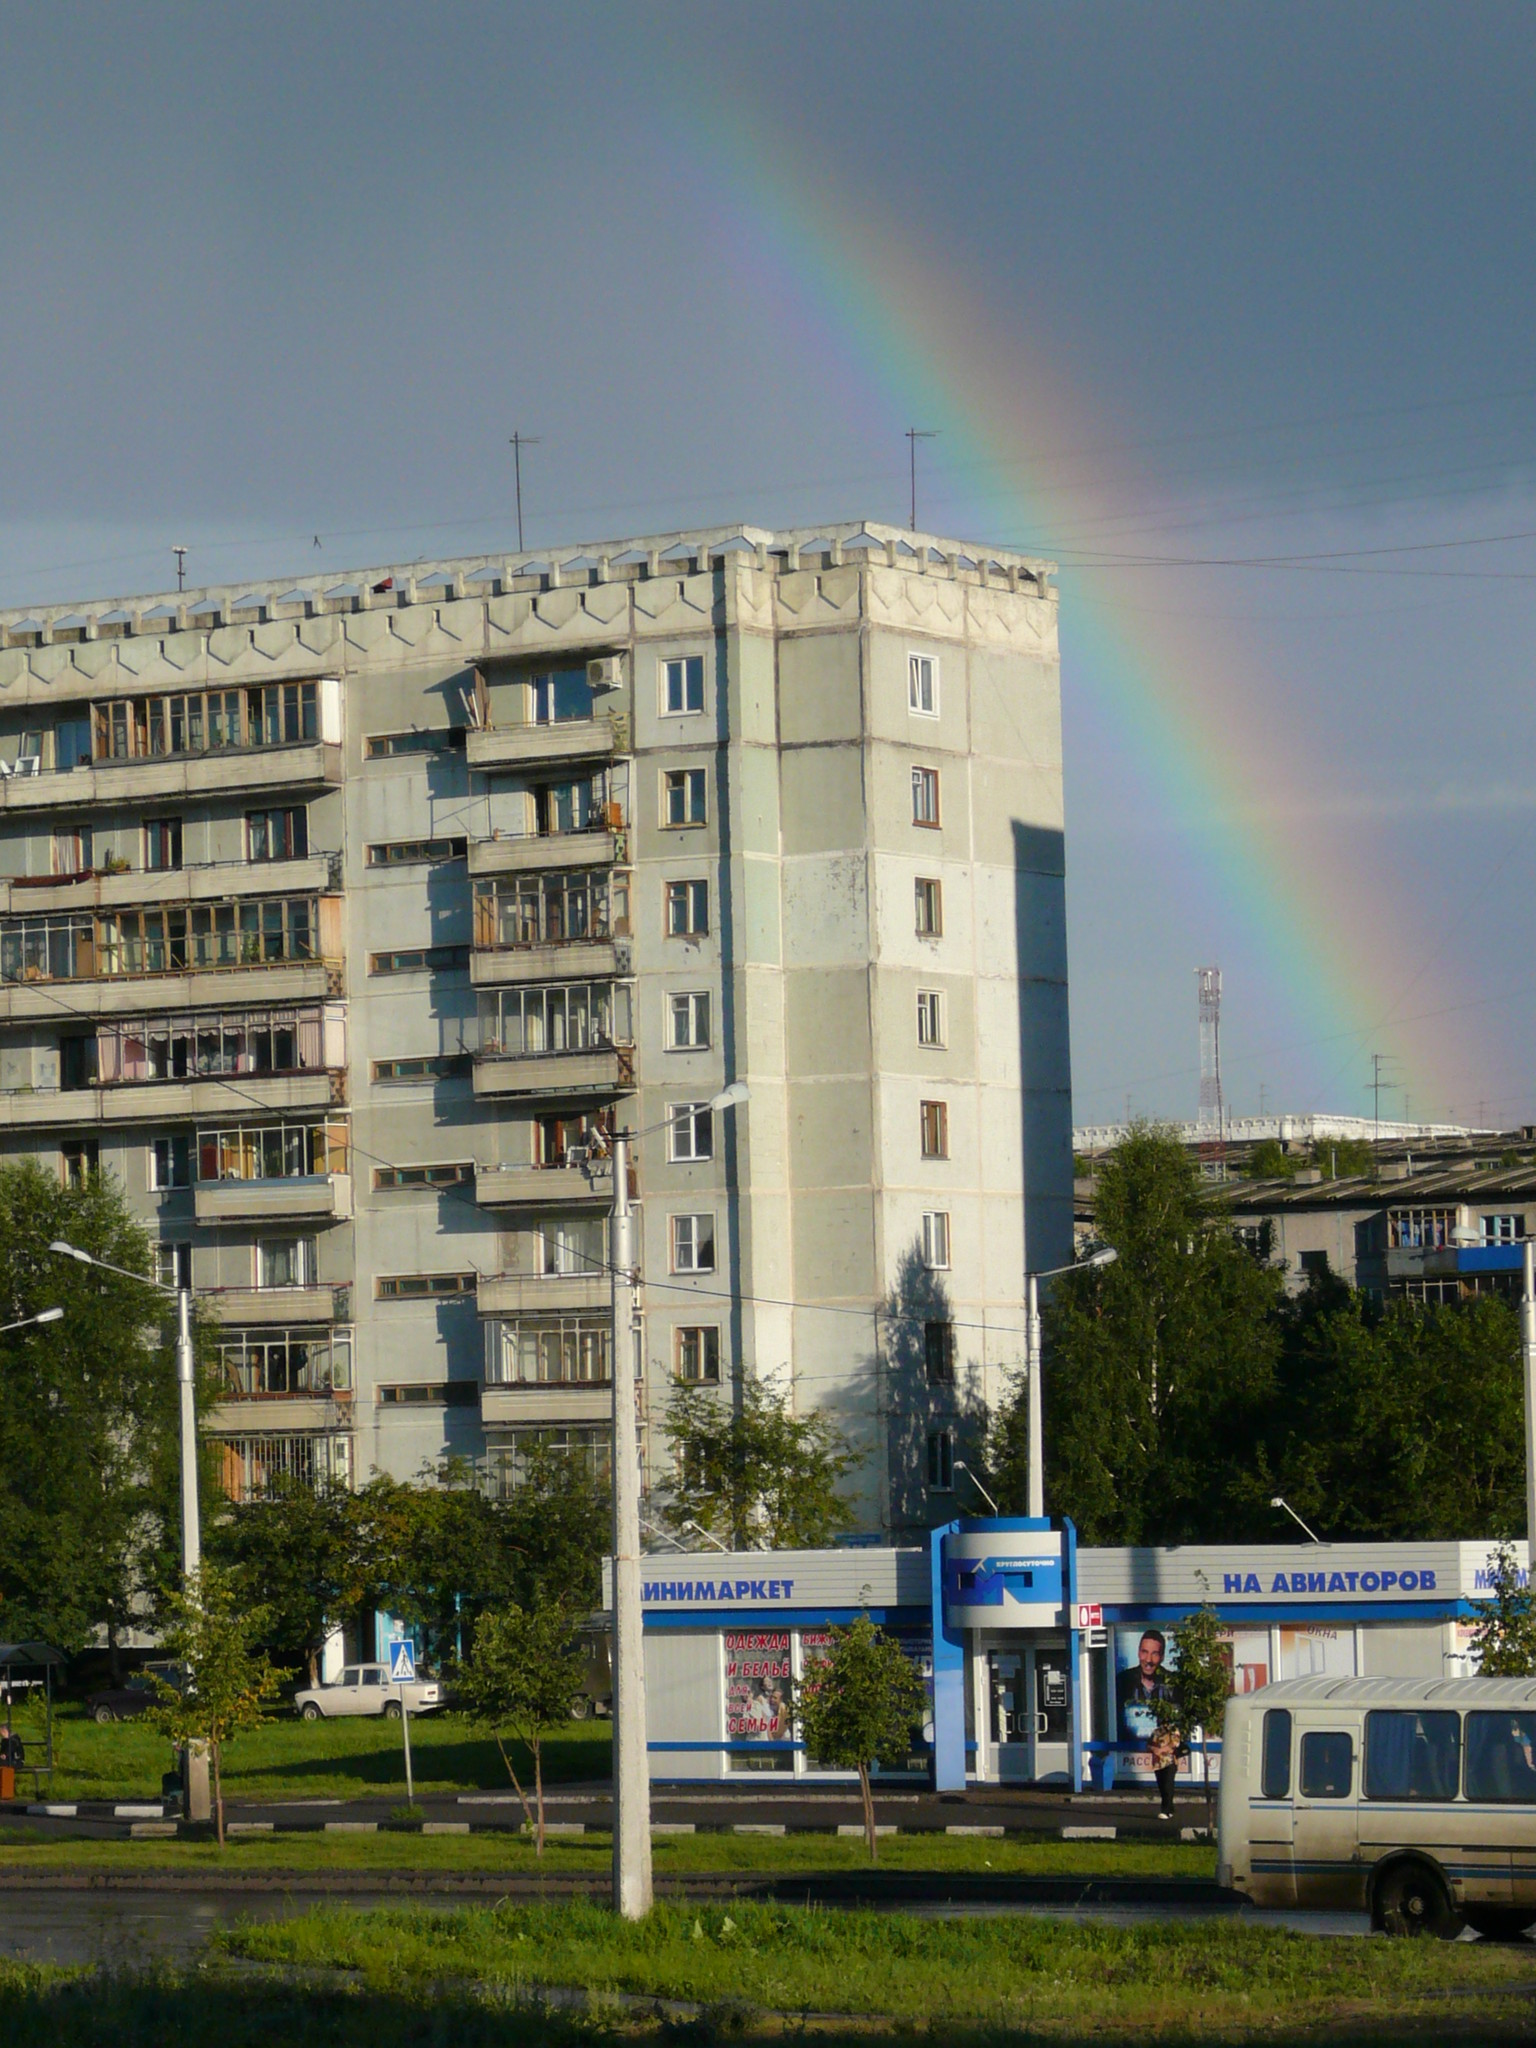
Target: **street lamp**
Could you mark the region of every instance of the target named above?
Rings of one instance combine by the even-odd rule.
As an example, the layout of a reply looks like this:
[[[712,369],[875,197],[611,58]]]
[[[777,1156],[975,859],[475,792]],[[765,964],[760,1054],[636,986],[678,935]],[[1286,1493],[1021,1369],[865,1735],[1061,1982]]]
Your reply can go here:
[[[1071,1271],[1106,1267],[1115,1262],[1119,1254],[1114,1246],[1103,1246],[1092,1252],[1086,1260],[1026,1274],[1026,1358],[1028,1417],[1028,1513],[1031,1519],[1043,1519],[1043,1453],[1042,1344],[1037,1282]]]
[[[613,1198],[611,1215],[613,1450],[614,1755],[613,1904],[624,1919],[643,1919],[653,1903],[641,1584],[640,1469],[635,1390],[641,1363],[641,1316],[639,1264],[633,1241],[633,1214],[628,1185],[628,1147],[632,1142],[670,1125],[672,1117],[638,1132],[615,1130],[612,1139]],[[711,1113],[733,1108],[748,1100],[748,1085],[738,1080],[717,1093],[707,1105]]]
[[[1316,1534],[1303,1520],[1282,1496],[1271,1497],[1270,1505],[1287,1513],[1304,1531],[1313,1543],[1321,1544],[1322,1540]]]
[[[995,1516],[1001,1518],[1001,1511],[995,1500],[983,1485],[966,1460],[957,1458],[952,1460],[953,1470],[965,1472],[976,1489],[987,1503]]]
[[[61,1307],[55,1307],[4,1325],[0,1325],[0,1335],[36,1325],[50,1324],[59,1320],[64,1316],[65,1310]]]

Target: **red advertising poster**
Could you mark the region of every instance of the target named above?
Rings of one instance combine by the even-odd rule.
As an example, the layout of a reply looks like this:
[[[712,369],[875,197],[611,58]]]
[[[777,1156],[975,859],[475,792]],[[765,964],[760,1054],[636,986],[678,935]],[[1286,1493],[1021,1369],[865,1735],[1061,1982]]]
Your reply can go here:
[[[725,1631],[726,1677],[726,1734],[730,1741],[786,1741],[791,1738],[793,1690],[789,1631],[770,1630]]]

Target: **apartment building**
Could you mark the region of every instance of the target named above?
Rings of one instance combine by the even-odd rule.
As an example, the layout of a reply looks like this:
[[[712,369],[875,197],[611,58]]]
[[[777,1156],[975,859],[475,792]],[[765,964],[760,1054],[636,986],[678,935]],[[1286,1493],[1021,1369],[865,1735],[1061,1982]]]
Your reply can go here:
[[[574,550],[0,615],[0,1147],[69,1175],[112,1171],[153,1234],[164,1278],[192,1286],[219,1329],[222,1398],[205,1417],[236,1495],[282,1473],[356,1481],[466,1458],[490,1486],[514,1485],[532,1444],[558,1443],[603,1464],[609,1439],[608,1131],[632,1128],[646,1290],[641,1411],[648,1474],[666,1470],[665,1411],[673,1383],[770,1380],[801,1413],[825,1408],[861,1449],[860,1520],[889,1534],[971,1505],[956,1465],[1020,1358],[1022,1274],[1071,1255],[1072,1201],[1056,595],[1044,563],[935,537],[849,525],[787,533],[735,527]],[[740,1080],[748,1101],[711,1115],[709,1098]]]

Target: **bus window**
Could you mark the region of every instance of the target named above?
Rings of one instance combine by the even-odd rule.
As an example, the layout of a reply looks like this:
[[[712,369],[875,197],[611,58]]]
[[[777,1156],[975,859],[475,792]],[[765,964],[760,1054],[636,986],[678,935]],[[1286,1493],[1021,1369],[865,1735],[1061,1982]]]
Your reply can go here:
[[[1450,1711],[1377,1711],[1366,1714],[1364,1792],[1366,1799],[1446,1802],[1455,1798],[1460,1775],[1460,1715]]]
[[[1305,1799],[1340,1799],[1349,1797],[1352,1782],[1353,1748],[1351,1736],[1347,1732],[1311,1731],[1302,1736],[1300,1748],[1300,1793]]]
[[[1265,1799],[1284,1799],[1290,1794],[1290,1763],[1292,1718],[1288,1709],[1268,1709],[1264,1715],[1261,1778],[1261,1793]]]
[[[1536,1804],[1536,1712],[1476,1712],[1467,1714],[1465,1788],[1468,1800]]]

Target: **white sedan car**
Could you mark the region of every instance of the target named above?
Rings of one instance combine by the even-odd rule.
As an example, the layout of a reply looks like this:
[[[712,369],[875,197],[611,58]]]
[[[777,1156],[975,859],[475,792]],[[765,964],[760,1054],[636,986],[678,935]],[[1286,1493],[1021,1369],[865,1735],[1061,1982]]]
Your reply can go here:
[[[406,1682],[404,1686],[390,1684],[387,1667],[373,1664],[345,1668],[337,1682],[300,1690],[294,1696],[295,1710],[306,1720],[347,1716],[383,1715],[392,1719],[400,1716],[402,1691],[412,1714],[435,1710],[442,1702],[438,1682],[421,1678]]]

